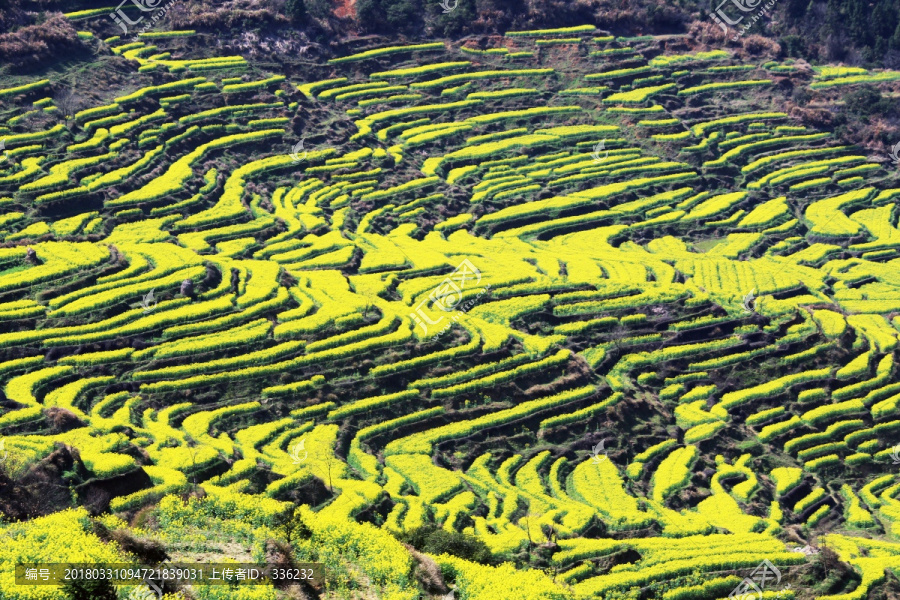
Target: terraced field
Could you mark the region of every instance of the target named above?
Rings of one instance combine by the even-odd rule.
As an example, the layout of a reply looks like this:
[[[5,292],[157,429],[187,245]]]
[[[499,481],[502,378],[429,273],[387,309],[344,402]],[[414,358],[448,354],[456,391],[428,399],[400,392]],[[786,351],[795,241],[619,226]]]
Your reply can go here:
[[[460,599],[724,598],[765,559],[794,584],[776,597],[863,600],[900,566],[900,484],[893,447],[900,425],[897,357],[900,293],[896,165],[779,112],[774,100],[785,78],[821,93],[869,82],[890,90],[900,73],[831,67],[803,70],[788,62],[746,63],[724,50],[659,53],[678,38],[614,38],[590,26],[541,32],[511,32],[490,49],[462,41],[366,49],[310,67],[308,80],[286,77],[237,56],[201,57],[191,32],[103,42],[85,33],[96,54],[128,58],[133,88],[67,118],[49,95],[59,83],[33,78],[0,90],[0,135],[8,152],[0,167],[0,376],[5,397],[0,417],[9,475],[20,476],[66,446],[77,459],[64,478],[86,482],[72,489],[77,507],[43,517],[29,508],[0,527],[0,598],[67,598],[58,588],[15,586],[11,564],[30,561],[115,561],[130,551],[97,531],[121,530],[162,542],[173,560],[208,557],[265,561],[275,539],[290,546],[294,559],[326,563],[324,598],[441,598],[448,588],[423,584],[422,567],[434,560]],[[397,540],[429,524],[480,539],[498,560],[484,565],[449,554],[425,556]],[[269,586],[239,591],[197,587],[184,592],[195,598],[288,598]],[[807,544],[823,550],[812,557],[792,550]]]

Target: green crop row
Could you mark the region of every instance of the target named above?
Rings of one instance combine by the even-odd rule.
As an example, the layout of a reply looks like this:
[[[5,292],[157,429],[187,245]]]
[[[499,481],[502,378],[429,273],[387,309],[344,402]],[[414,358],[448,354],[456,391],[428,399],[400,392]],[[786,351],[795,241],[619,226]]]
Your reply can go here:
[[[369,50],[359,53],[343,57],[327,60],[328,64],[338,64],[369,59],[403,52],[416,51],[426,51],[443,50],[445,47],[442,42],[427,43],[405,46],[393,46]]]
[[[827,367],[822,369],[785,376],[750,388],[727,393],[723,396],[720,405],[727,409],[732,408],[751,401],[764,399],[785,391],[794,385],[828,377],[832,370]]]
[[[459,82],[497,78],[524,77],[532,77],[545,76],[555,72],[552,68],[534,68],[532,69],[518,69],[483,71],[477,71],[445,76],[438,79],[421,82],[415,82],[408,86],[412,89],[427,89],[446,86]]]
[[[615,93],[603,99],[603,104],[613,104],[617,103],[634,104],[643,102],[655,95],[678,87],[674,83],[670,83],[656,86],[642,87],[627,91]]]
[[[18,86],[8,88],[0,89],[0,97],[13,96],[19,94],[30,92],[49,86],[50,82],[48,79],[43,79],[34,82]]]
[[[434,104],[394,109],[373,114],[355,122],[359,132],[350,138],[357,139],[372,132],[372,126],[383,121],[392,120],[396,118],[423,113],[443,112],[449,110],[467,108],[478,105],[483,104],[483,101],[477,100],[464,100],[442,104]],[[402,130],[412,125],[411,122],[398,127]],[[379,132],[379,139],[382,139],[381,132]]]
[[[858,398],[845,401],[830,405],[826,405],[812,409],[804,413],[801,418],[805,423],[812,424],[816,424],[836,417],[849,415],[865,411],[865,406]]]
[[[165,31],[143,32],[139,33],[138,37],[142,39],[162,39],[182,37],[189,37],[196,34],[196,30],[173,30],[171,31]]]
[[[166,467],[153,465],[143,466],[144,470],[154,483],[153,487],[135,492],[127,495],[113,498],[110,503],[110,509],[117,512],[122,512],[139,508],[147,504],[160,501],[164,496],[177,493],[187,488],[187,477],[178,470]]]
[[[802,481],[803,473],[802,469],[795,467],[777,467],[771,471],[771,478],[775,481],[776,487],[776,496],[782,496],[799,485]]]
[[[124,349],[106,351],[94,352],[68,356],[57,360],[57,364],[79,366],[93,366],[128,360],[130,356],[135,350],[132,348],[122,348]]]
[[[383,190],[378,190],[361,195],[360,199],[364,201],[379,200],[387,198],[395,198],[400,194],[425,187],[440,181],[439,177],[434,176],[410,180],[405,183]]]
[[[149,371],[138,371],[133,374],[133,379],[139,381],[187,376],[227,369],[239,368],[247,366],[268,364],[276,360],[300,351],[305,346],[305,341],[289,341],[269,348],[253,352],[248,352],[239,356],[208,361],[175,366]],[[245,335],[251,335],[248,331]]]
[[[290,360],[267,365],[248,367],[219,373],[198,375],[184,379],[162,381],[142,385],[141,390],[151,393],[162,392],[206,386],[216,383],[268,376],[289,369],[302,367],[331,360],[349,359],[360,353],[369,352],[383,347],[405,342],[412,333],[407,329],[401,328],[397,332],[376,338],[371,338],[342,347],[299,357]],[[284,299],[290,298],[285,290]]]
[[[841,494],[847,502],[845,516],[847,523],[855,527],[863,528],[872,527],[877,524],[870,513],[862,507],[860,500],[849,485],[843,484],[841,488]]]
[[[357,83],[339,87],[330,88],[321,92],[316,98],[320,100],[328,100],[334,98],[339,95],[357,91],[375,91],[391,87],[387,82],[381,81],[371,81],[369,82]],[[394,88],[407,89],[405,86],[393,86]]]
[[[583,38],[558,38],[554,39],[539,39],[535,40],[535,44],[539,46],[546,45],[573,44],[577,44],[581,42]]]
[[[481,339],[477,336],[473,336],[469,342],[465,344],[444,350],[405,360],[387,364],[375,366],[369,373],[372,377],[381,377],[395,374],[410,370],[417,369],[436,363],[441,363],[445,361],[455,359],[477,351],[481,344]]]
[[[716,82],[688,88],[679,91],[678,95],[682,96],[702,93],[710,91],[716,91],[761,86],[771,84],[773,80],[767,79],[760,80],[750,80],[726,82]]]
[[[831,507],[828,505],[823,505],[818,509],[807,519],[806,523],[809,527],[813,527],[829,512]]]
[[[832,181],[830,177],[825,177],[821,178],[816,178],[789,186],[789,190],[793,192],[801,191],[829,184]]]
[[[238,327],[214,333],[161,344],[139,352],[134,358],[141,359],[145,355],[158,359],[195,355],[236,346],[248,347],[252,344],[266,339],[268,333],[271,329],[271,322],[266,319],[258,319]]]
[[[620,69],[605,72],[589,74],[584,77],[586,80],[590,81],[604,79],[612,79],[622,77],[630,77],[630,76],[653,72],[652,68],[648,66],[637,67]]]
[[[730,159],[740,157],[750,152],[769,147],[792,142],[811,142],[820,140],[829,136],[828,132],[798,136],[785,136],[772,138],[739,146],[727,151],[717,159],[704,163],[704,165],[709,167],[726,165]]]
[[[651,67],[665,67],[688,62],[717,60],[730,58],[730,54],[723,50],[715,50],[706,52],[698,52],[694,54],[674,55],[661,55],[650,60],[648,63]]]
[[[68,19],[72,20],[81,19],[94,16],[107,15],[115,8],[111,7],[105,7],[103,8],[98,8],[64,13],[64,16]],[[112,38],[108,38],[105,43],[112,43],[113,39]],[[122,8],[130,8],[127,6],[123,6]],[[115,39],[119,39],[117,35]]]
[[[42,409],[34,395],[34,390],[58,377],[71,373],[73,368],[69,366],[55,366],[45,368],[12,378],[5,386],[4,391],[7,398],[19,404],[25,405],[25,408],[12,410],[0,416],[0,427],[19,424],[35,419],[41,415]],[[16,367],[34,364],[34,359],[30,358],[18,363]]]
[[[742,582],[741,578],[733,575],[722,577],[718,577],[697,585],[673,588],[663,593],[662,600],[704,600],[708,598],[724,598],[738,586]]]
[[[107,116],[119,112],[121,108],[120,104],[116,103],[92,108],[80,111],[74,114],[73,119],[76,121],[86,121],[93,118]]]
[[[626,571],[614,572],[602,577],[592,578],[573,586],[576,593],[592,596],[609,596],[613,590],[625,591],[633,587],[642,587],[659,580],[670,581],[681,576],[685,576],[698,571],[718,571],[749,570],[758,566],[764,558],[777,565],[794,565],[804,563],[806,558],[798,553],[786,552],[761,552],[729,554],[726,549],[712,555],[684,558],[675,557],[646,567],[636,571]]]
[[[598,465],[594,460],[585,460],[576,466],[569,479],[573,499],[578,500],[592,507],[604,517],[604,522],[610,529],[617,530],[641,529],[653,523],[653,519],[647,512],[641,511],[637,499],[624,491],[624,483],[615,465],[609,460],[601,460]]]
[[[810,462],[809,459],[825,454],[847,450],[847,445],[843,442],[831,442],[802,450],[797,454],[798,458],[803,461],[807,461],[808,466]]]
[[[409,387],[424,388],[433,388],[443,386],[451,385],[486,374],[502,371],[511,367],[519,365],[530,359],[529,355],[522,353],[497,362],[493,362],[475,366],[469,369],[438,377],[419,379],[409,384]]]
[[[825,490],[820,487],[816,488],[806,496],[797,502],[791,510],[795,513],[801,513],[819,501],[825,498],[826,494]]]
[[[472,64],[470,61],[456,61],[454,62],[446,62],[429,64],[415,67],[378,72],[373,73],[368,76],[372,79],[386,79],[408,77],[416,77],[416,76],[468,67]]]
[[[353,100],[367,96],[385,94],[391,94],[397,92],[403,92],[408,90],[407,86],[403,85],[395,85],[393,86],[387,86],[340,93],[334,96],[335,101],[344,101]]]
[[[814,459],[804,463],[804,468],[814,471],[829,466],[841,464],[841,458],[836,454],[831,454],[829,455]]]
[[[123,313],[118,317],[87,326],[46,331],[45,346],[59,346],[94,343],[100,341],[133,335],[180,322],[191,320],[232,309],[231,299],[227,295],[217,299],[212,301],[193,304],[189,304],[189,298],[180,298],[160,304],[155,312],[138,319],[134,318],[142,314],[142,309],[138,308]]]
[[[786,421],[785,421],[764,426],[759,432],[758,437],[762,442],[767,442],[773,438],[783,434],[798,426],[802,423],[799,417],[793,416]]]
[[[674,451],[663,460],[651,478],[652,496],[655,501],[662,502],[670,495],[685,485],[691,477],[691,466],[697,457],[698,449],[694,446],[690,445]]]
[[[829,441],[846,436],[845,441],[848,441],[852,436],[846,434],[850,431],[864,427],[864,422],[858,418],[852,420],[840,421],[829,426],[824,432],[807,434],[787,441],[784,446],[784,451],[792,453],[806,446],[811,446],[823,442]]]
[[[483,50],[464,46],[460,47],[460,51],[470,54],[483,55],[505,55],[509,54],[509,50],[505,47],[491,48],[484,50]]]
[[[514,31],[507,31],[504,35],[514,37],[536,37],[548,35],[562,35],[578,33],[589,34],[596,32],[596,27],[592,25],[580,25],[576,26],[549,29]]]
[[[432,429],[404,438],[392,441],[385,449],[385,454],[416,453],[430,454],[432,445],[440,441],[461,437],[513,420],[532,414],[532,413],[590,397],[597,391],[594,386],[589,385],[579,388],[562,392],[552,396],[524,402],[512,408],[490,413],[475,419],[455,423]]]
[[[839,77],[825,81],[815,81],[809,84],[809,89],[821,89],[829,87],[862,84],[870,84],[900,80],[900,72],[892,71],[885,71],[887,72],[861,75],[854,75],[843,77]]]
[[[619,392],[615,392],[607,398],[597,403],[573,412],[549,418],[540,422],[539,429],[547,429],[565,425],[582,421],[615,404],[624,398],[623,394]]]
[[[30,183],[19,187],[19,191],[29,191],[42,190],[67,184],[71,174],[77,171],[96,166],[114,157],[114,153],[107,153],[102,155],[70,160],[54,165],[49,169],[49,174]]]
[[[158,200],[182,190],[185,182],[193,176],[193,165],[200,160],[209,152],[237,144],[255,142],[281,135],[284,131],[277,129],[269,129],[232,135],[220,138],[199,146],[191,152],[172,163],[164,173],[139,189],[107,202],[109,206],[125,205]],[[119,173],[118,177],[124,176],[121,170],[108,174]],[[162,151],[157,148],[154,153]]]
[[[789,151],[773,155],[765,156],[750,163],[741,169],[742,173],[747,174],[768,166],[775,162],[797,158],[804,158],[832,154],[848,149],[850,147],[844,146],[835,146],[837,147],[817,148]]]
[[[315,99],[314,95],[317,90],[333,85],[343,83],[348,81],[346,77],[340,77],[298,85],[298,90],[302,92],[307,98],[311,100]]]
[[[892,355],[888,354],[880,360],[876,368],[876,376],[871,379],[837,389],[832,392],[832,397],[836,400],[844,400],[863,393],[886,383],[890,380],[894,364]],[[868,360],[865,360],[865,369],[856,375],[868,372]]]
[[[85,194],[89,191],[87,187],[81,186],[78,187],[51,193],[40,195],[34,199],[35,203],[45,203],[81,196]]]
[[[130,94],[115,99],[114,102],[120,104],[134,101],[142,99],[146,97],[150,94],[163,93],[175,90],[190,88],[195,85],[207,81],[202,77],[195,77],[156,86],[150,86],[142,88]]]
[[[79,292],[60,298],[49,315],[54,316],[70,316],[92,311],[111,306],[137,297],[141,297],[152,289],[169,285],[174,286],[189,278],[193,279],[198,278],[206,271],[202,266],[193,266],[184,268],[154,279],[145,279],[125,286],[113,283],[102,286],[94,293],[77,297]]]
[[[283,106],[279,101],[272,103],[262,103],[226,106],[208,110],[179,118],[179,122],[183,124],[189,124],[209,118],[219,117],[243,111],[262,110]]]
[[[311,342],[307,347],[307,352],[315,352],[329,349],[363,340],[372,337],[388,333],[396,328],[399,322],[399,318],[386,316],[377,323],[330,337],[319,341]],[[336,324],[340,325],[340,320]]]

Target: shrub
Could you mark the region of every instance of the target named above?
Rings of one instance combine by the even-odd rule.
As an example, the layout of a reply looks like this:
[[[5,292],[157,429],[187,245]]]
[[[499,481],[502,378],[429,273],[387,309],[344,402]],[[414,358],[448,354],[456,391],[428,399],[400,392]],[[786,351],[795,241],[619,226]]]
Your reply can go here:
[[[412,546],[421,552],[435,555],[440,554],[445,554],[459,557],[476,563],[490,565],[498,562],[483,541],[475,537],[462,533],[448,531],[435,524],[427,524],[397,535],[401,541]]]
[[[12,32],[0,35],[0,61],[18,71],[27,70],[42,64],[46,65],[55,59],[76,54],[84,48],[77,32],[63,15],[55,13],[40,24],[23,26]]]

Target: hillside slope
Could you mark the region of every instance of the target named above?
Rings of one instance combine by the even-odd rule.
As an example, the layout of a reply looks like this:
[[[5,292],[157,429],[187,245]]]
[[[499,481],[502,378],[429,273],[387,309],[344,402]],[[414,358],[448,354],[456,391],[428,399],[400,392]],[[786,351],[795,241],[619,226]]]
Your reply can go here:
[[[900,558],[897,536],[897,355],[900,303],[897,163],[874,138],[855,145],[816,111],[868,93],[871,119],[890,118],[900,72],[764,59],[730,49],[695,50],[699,40],[684,36],[617,38],[591,26],[509,33],[484,45],[449,40],[371,48],[284,72],[240,55],[217,53],[215,38],[187,30],[100,41],[86,30],[102,13],[78,22],[89,55],[43,77],[11,77],[0,86],[0,236],[0,376],[4,394],[0,425],[6,452],[0,489],[7,490],[0,595],[11,598],[67,598],[64,590],[21,591],[8,567],[18,561],[110,561],[162,552],[174,560],[317,561],[326,565],[321,586],[232,592],[197,586],[181,591],[191,598],[351,597],[408,599],[456,594],[460,599],[724,598],[765,561],[781,570],[765,597],[864,599],[869,592],[890,594]],[[40,492],[51,485],[71,488],[72,501]]]

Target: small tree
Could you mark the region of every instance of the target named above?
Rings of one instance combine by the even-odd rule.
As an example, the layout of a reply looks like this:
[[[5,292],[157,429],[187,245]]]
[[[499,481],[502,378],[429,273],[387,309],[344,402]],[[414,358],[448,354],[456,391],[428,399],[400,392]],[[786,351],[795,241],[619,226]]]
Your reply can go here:
[[[316,451],[315,456],[316,462],[318,463],[317,468],[327,481],[327,485],[329,492],[333,493],[333,473],[335,469],[340,461],[334,453],[333,448],[320,448]]]
[[[83,103],[81,98],[76,95],[71,89],[63,89],[54,96],[54,103],[62,116],[67,120],[69,119],[79,110]]]
[[[312,534],[312,530],[307,526],[302,517],[300,509],[296,508],[293,512],[289,512],[283,515],[280,527],[283,531],[285,540],[290,546],[295,539],[309,538]]]
[[[618,322],[609,335],[611,341],[614,345],[617,357],[621,355],[622,345],[622,341],[627,337],[628,329]]]
[[[526,534],[528,539],[528,550],[529,556],[534,546],[534,542],[533,540],[531,531],[532,527],[532,522],[534,515],[530,511],[520,520],[524,522]]]

